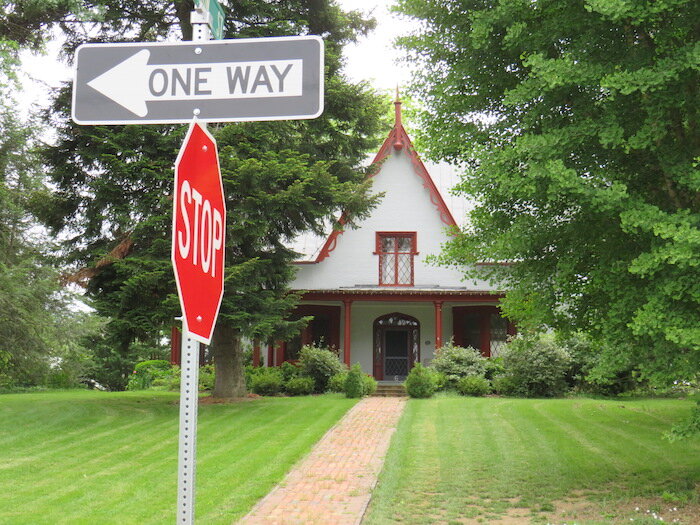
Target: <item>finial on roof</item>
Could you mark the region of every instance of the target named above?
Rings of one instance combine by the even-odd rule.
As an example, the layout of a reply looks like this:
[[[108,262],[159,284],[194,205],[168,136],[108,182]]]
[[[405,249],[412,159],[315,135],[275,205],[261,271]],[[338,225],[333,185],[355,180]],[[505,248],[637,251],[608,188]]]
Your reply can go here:
[[[394,102],[395,106],[395,126],[402,125],[402,120],[401,103],[398,83],[396,89],[396,98]]]
[[[395,123],[394,128],[396,135],[396,140],[393,145],[394,149],[398,151],[402,149],[404,145],[403,143],[398,129],[402,127],[402,117],[401,102],[399,94],[399,89],[398,84],[396,88],[395,111]]]

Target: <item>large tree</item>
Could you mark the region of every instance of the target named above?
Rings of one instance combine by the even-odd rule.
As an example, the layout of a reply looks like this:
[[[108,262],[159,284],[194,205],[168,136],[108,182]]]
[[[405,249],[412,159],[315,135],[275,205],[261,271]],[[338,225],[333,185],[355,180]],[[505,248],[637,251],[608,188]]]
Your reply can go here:
[[[645,377],[663,382],[697,378],[700,362],[700,144],[698,113],[700,109],[700,3],[693,0],[455,0],[399,0],[399,10],[424,22],[416,34],[401,40],[411,58],[422,66],[414,86],[428,108],[423,129],[432,155],[464,165],[465,175],[458,189],[476,202],[468,225],[445,248],[442,263],[470,265],[469,276],[488,275],[509,289],[503,306],[508,315],[524,324],[587,332],[608,348],[602,359],[608,368],[633,365],[641,369]]]
[[[284,2],[232,2],[227,14],[228,37],[249,37],[312,34],[322,35],[326,44],[326,76],[325,113],[313,121],[270,122],[212,126],[218,145],[228,207],[225,296],[212,342],[217,375],[214,396],[233,397],[244,395],[241,341],[243,335],[265,339],[284,334],[299,324],[283,321],[295,300],[286,287],[294,273],[290,263],[297,255],[285,245],[302,230],[320,230],[327,219],[345,209],[350,216],[361,216],[371,204],[361,166],[364,152],[375,144],[382,110],[376,96],[363,84],[352,84],[342,76],[342,46],[373,27],[357,13],[345,13],[332,1],[299,0]],[[46,159],[56,190],[54,207],[44,218],[54,230],[71,236],[64,248],[75,269],[74,279],[83,281],[98,310],[111,319],[108,326],[114,346],[124,355],[134,341],[158,337],[179,312],[169,257],[173,173],[172,166],[186,129],[180,126],[146,126],[80,127],[68,120],[68,94],[65,90],[57,99],[50,118],[60,137],[57,145],[46,150]],[[96,16],[90,23],[90,38],[101,41],[146,40],[179,34],[186,39],[190,36],[189,13],[193,6],[191,1],[151,0],[145,9],[142,2],[127,0],[102,0],[86,3],[81,17]],[[71,48],[83,39],[78,19],[63,23]]]
[[[52,2],[40,1],[12,2],[0,1],[0,312],[0,387],[36,385],[44,381],[51,363],[57,364],[63,343],[70,344],[61,323],[72,316],[66,309],[66,295],[61,293],[58,273],[49,255],[51,250],[37,225],[35,212],[42,208],[48,194],[36,149],[40,128],[36,120],[21,114],[18,109],[21,89],[17,76],[20,65],[20,50],[40,50],[47,37],[51,20],[68,10],[73,0],[58,0]]]

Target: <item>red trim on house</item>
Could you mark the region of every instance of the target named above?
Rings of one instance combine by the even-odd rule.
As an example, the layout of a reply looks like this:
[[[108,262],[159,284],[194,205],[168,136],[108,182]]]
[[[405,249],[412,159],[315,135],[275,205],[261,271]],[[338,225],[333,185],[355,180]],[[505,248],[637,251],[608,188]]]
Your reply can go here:
[[[442,317],[442,301],[434,301],[435,311],[435,348],[442,348],[442,334],[443,330]]]
[[[253,344],[252,363],[253,367],[259,367],[260,365],[260,347],[259,340],[255,339]]]
[[[276,341],[274,366],[280,366],[284,361],[284,357],[286,346],[286,341]]]
[[[325,345],[336,350],[340,348],[340,306],[328,305],[299,304],[288,319],[294,320],[309,316],[327,315],[329,319],[329,333]],[[301,330],[301,340],[302,346],[314,343],[313,320]]]
[[[171,326],[171,341],[170,362],[171,364],[180,366],[181,362],[181,333],[177,326]]]
[[[484,356],[491,357],[491,335],[492,331],[491,322],[491,315],[495,313],[500,314],[500,310],[494,305],[481,305],[479,306],[457,306],[453,307],[453,331],[455,344],[462,346],[469,346],[469,342],[464,331],[464,319],[467,314],[478,314],[479,332],[479,349]],[[514,335],[516,332],[515,326],[509,322],[507,329],[507,335]]]
[[[395,103],[395,124],[371,163],[375,167],[368,177],[375,177],[380,171],[380,163],[392,154],[392,149],[398,151],[404,149],[409,156],[415,172],[423,181],[423,186],[429,190],[431,202],[436,208],[443,223],[449,227],[458,227],[456,222],[428,171],[417,153],[411,140],[402,124],[401,113],[401,102],[397,99]],[[344,211],[337,222],[336,226],[329,235],[314,261],[306,261],[302,263],[319,263],[329,256],[336,247],[339,235],[343,233],[343,227],[347,221]]]
[[[442,301],[472,303],[481,302],[497,303],[505,294],[501,292],[471,291],[421,291],[413,289],[407,290],[394,287],[390,289],[385,288],[374,291],[360,290],[319,290],[307,291],[301,295],[301,300],[306,301],[386,301],[409,302],[427,302]]]
[[[401,287],[414,286],[414,272],[415,274],[414,256],[418,254],[417,247],[417,232],[376,232],[375,237],[375,250],[374,255],[378,255],[378,282],[380,286],[387,287],[396,286]],[[401,237],[410,239],[411,245],[410,252],[400,252],[398,249],[398,242],[395,243],[395,248],[393,252],[386,252],[382,251],[382,239],[387,238],[392,238],[397,239]],[[399,275],[399,255],[407,254],[411,256],[410,263],[410,283],[398,283]],[[393,256],[394,262],[394,268],[393,270],[394,282],[383,282],[383,276],[382,257]]]
[[[352,300],[347,298],[343,300],[344,308],[344,341],[343,348],[344,362],[348,367],[351,366],[351,330],[352,326],[351,321],[351,314]]]
[[[269,367],[274,366],[274,347],[271,341],[269,344],[268,342],[267,353],[267,366]]]
[[[420,362],[421,349],[420,340],[420,322],[415,317],[399,312],[394,312],[389,314],[385,314],[378,317],[373,321],[373,376],[378,380],[385,380],[385,360],[386,356],[385,333],[388,330],[405,330],[408,334],[407,342],[408,372],[412,369],[416,362]],[[407,320],[415,324],[412,326],[401,327],[394,325],[388,325],[382,326],[380,321],[396,317]],[[413,343],[415,343],[417,351],[416,355],[413,354]],[[416,329],[415,335],[411,332]]]

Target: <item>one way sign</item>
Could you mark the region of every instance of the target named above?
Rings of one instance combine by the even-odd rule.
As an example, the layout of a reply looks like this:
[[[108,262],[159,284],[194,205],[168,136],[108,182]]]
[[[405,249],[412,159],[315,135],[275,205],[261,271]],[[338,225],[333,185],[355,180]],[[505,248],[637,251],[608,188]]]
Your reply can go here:
[[[135,124],[188,123],[195,117],[203,121],[218,122],[316,118],[323,112],[323,41],[315,36],[194,42],[138,44],[87,44],[79,47],[76,53],[76,68],[73,93],[73,120],[79,124]]]

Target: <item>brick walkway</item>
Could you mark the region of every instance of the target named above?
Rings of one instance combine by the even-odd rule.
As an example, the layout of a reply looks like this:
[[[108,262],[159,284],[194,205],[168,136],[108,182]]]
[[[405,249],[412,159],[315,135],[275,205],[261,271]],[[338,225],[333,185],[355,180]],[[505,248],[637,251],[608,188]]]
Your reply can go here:
[[[308,456],[292,469],[283,482],[258,503],[239,523],[248,525],[301,524],[328,524],[339,525],[360,523],[383,463],[385,454],[405,403],[405,398],[388,398],[373,397],[363,399],[348,412],[316,445]]]

